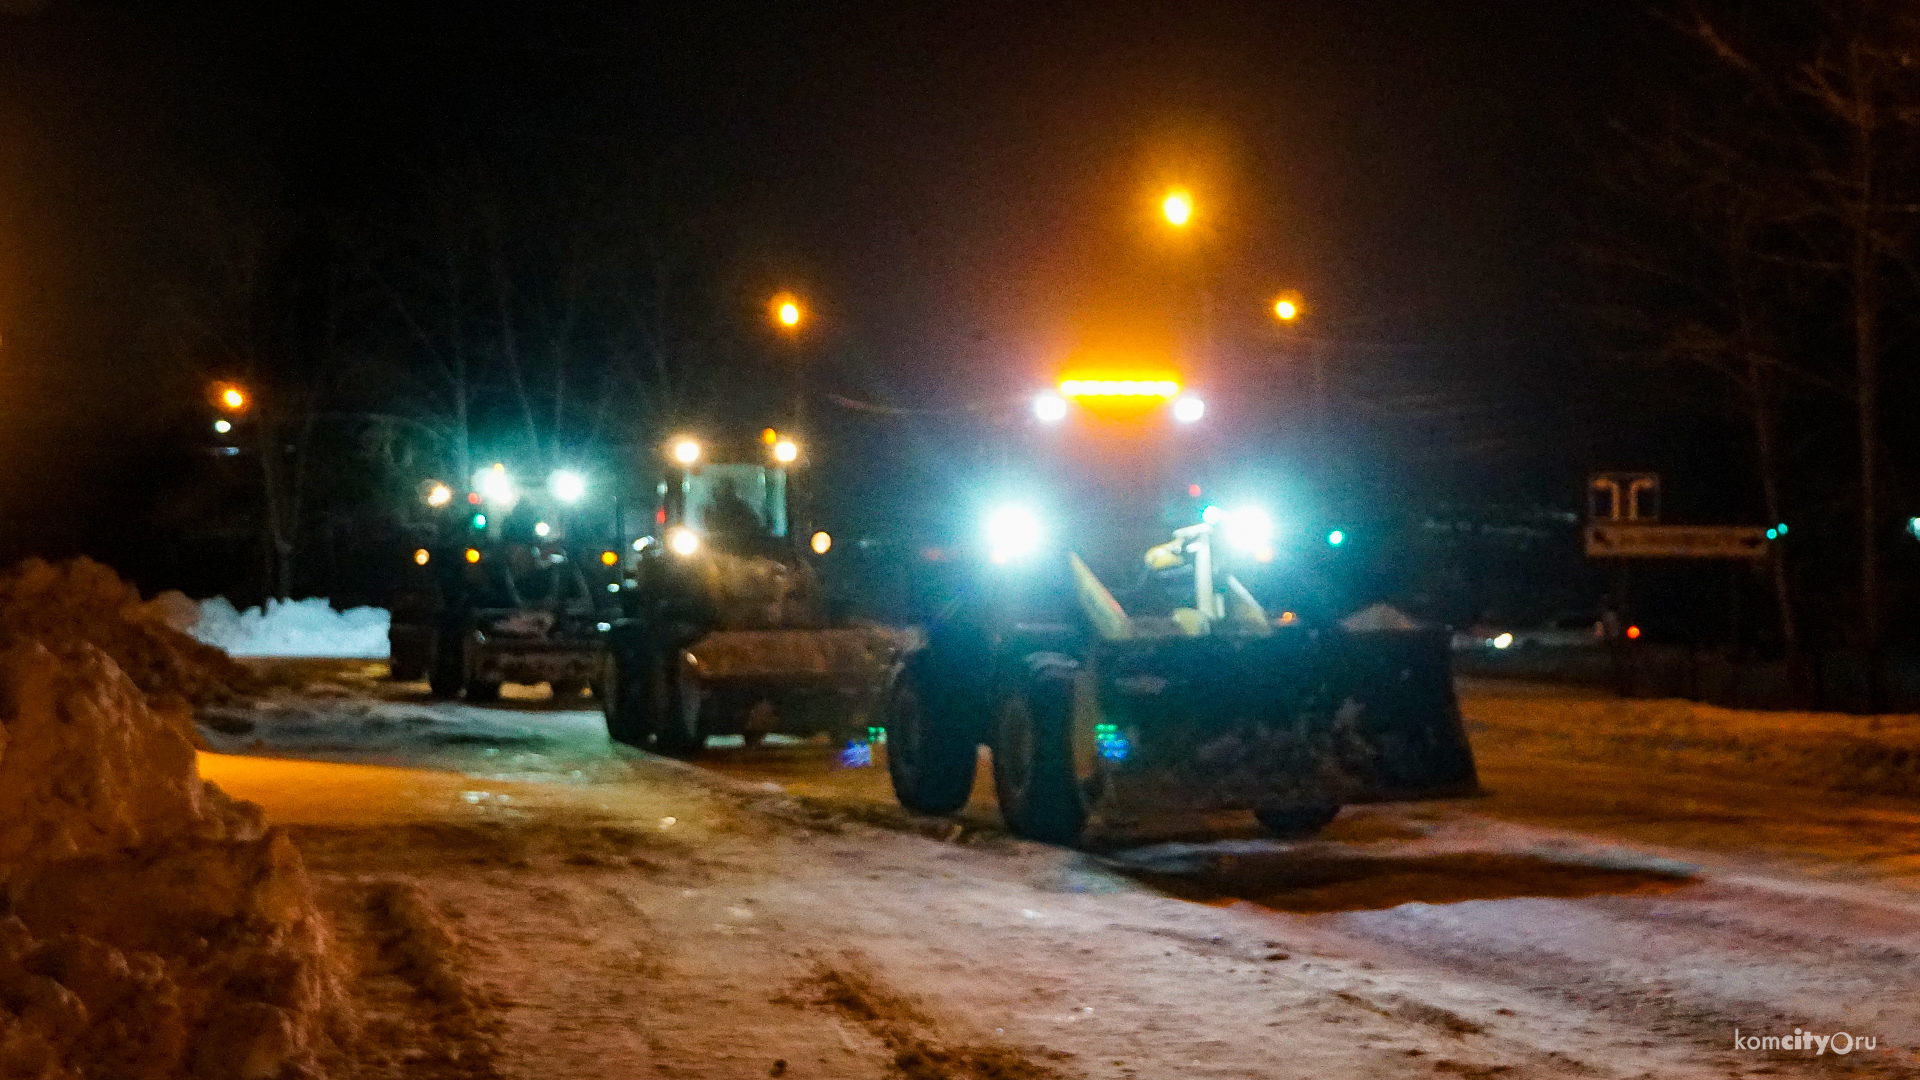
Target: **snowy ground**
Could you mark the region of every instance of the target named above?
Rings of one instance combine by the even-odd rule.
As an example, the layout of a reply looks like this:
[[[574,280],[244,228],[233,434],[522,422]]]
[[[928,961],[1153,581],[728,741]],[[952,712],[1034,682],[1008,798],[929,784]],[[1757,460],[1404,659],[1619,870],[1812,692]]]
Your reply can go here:
[[[292,826],[360,969],[356,990],[371,1017],[367,1077],[1267,1077],[1916,1075],[1920,1061],[1920,804],[1565,755],[1512,720],[1511,694],[1470,687],[1466,707],[1500,722],[1475,725],[1488,799],[1348,811],[1320,841],[1273,843],[1239,819],[1175,823],[1161,836],[1108,838],[1079,853],[1015,841],[999,831],[985,789],[956,823],[914,818],[893,808],[882,769],[836,769],[830,747],[793,743],[718,749],[695,767],[610,748],[596,713],[530,698],[491,707],[432,704],[343,666],[326,683],[248,711],[210,713],[204,775]],[[1735,1050],[1741,1035],[1845,1032],[1879,1039],[1873,1052]],[[395,939],[441,942],[396,956]],[[1535,710],[1582,709],[1538,694]]]

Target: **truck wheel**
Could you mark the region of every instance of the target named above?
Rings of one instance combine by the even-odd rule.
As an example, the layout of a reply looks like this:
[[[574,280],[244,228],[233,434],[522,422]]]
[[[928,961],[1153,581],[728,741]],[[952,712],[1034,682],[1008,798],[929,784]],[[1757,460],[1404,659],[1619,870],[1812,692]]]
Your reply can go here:
[[[696,680],[677,648],[657,657],[649,666],[648,677],[652,684],[650,698],[653,704],[655,748],[663,755],[692,758],[705,749],[707,738],[701,719],[701,692]]]
[[[497,702],[501,695],[503,682],[491,680],[471,679],[465,683],[464,693],[467,701],[475,703],[488,703]]]
[[[1006,826],[1019,837],[1069,846],[1079,841],[1087,821],[1085,790],[1076,761],[1072,736],[1074,668],[1061,657],[1029,662],[1027,672],[1017,674],[995,695],[992,752],[996,794]]]
[[[412,624],[395,623],[390,625],[389,638],[390,648],[389,679],[398,682],[415,682],[427,677],[431,668],[434,649],[434,632],[432,627]]]
[[[955,812],[969,801],[975,778],[977,753],[975,740],[952,724],[943,724],[929,704],[918,666],[910,663],[895,680],[885,704],[886,752],[888,769],[897,801],[904,807],[921,814],[943,815]]]
[[[550,689],[554,699],[568,699],[578,697],[582,691],[588,689],[588,680],[577,678],[564,678],[550,682]]]
[[[433,663],[428,673],[430,693],[437,698],[453,698],[459,694],[466,682],[465,643],[466,636],[464,620],[446,620],[436,627]]]
[[[646,688],[642,673],[628,655],[616,648],[610,648],[605,659],[605,670],[598,684],[598,695],[610,738],[615,742],[636,747],[644,747],[651,732],[650,717],[645,707]]]
[[[1257,809],[1254,814],[1262,826],[1277,838],[1288,839],[1305,839],[1317,834],[1333,821],[1341,809],[1340,804],[1327,800],[1301,804]]]

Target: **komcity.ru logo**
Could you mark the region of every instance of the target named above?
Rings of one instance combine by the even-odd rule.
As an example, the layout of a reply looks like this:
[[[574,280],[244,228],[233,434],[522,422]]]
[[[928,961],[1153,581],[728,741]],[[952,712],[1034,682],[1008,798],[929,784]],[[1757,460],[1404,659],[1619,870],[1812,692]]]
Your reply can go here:
[[[1738,1050],[1764,1050],[1809,1051],[1816,1057],[1830,1051],[1842,1056],[1856,1050],[1872,1050],[1877,1048],[1877,1036],[1854,1036],[1846,1032],[1818,1035],[1795,1028],[1792,1035],[1743,1035],[1737,1027],[1734,1038],[1734,1048]]]

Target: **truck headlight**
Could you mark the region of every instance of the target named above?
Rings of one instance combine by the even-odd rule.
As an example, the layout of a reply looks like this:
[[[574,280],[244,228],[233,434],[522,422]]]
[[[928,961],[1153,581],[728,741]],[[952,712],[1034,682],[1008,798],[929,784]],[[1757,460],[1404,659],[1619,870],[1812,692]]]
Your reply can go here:
[[[1023,506],[1004,506],[994,510],[986,517],[985,532],[990,561],[996,564],[1005,564],[1031,555],[1041,544],[1043,532],[1039,519],[1033,511]]]
[[[1222,532],[1229,546],[1241,552],[1256,555],[1264,551],[1270,551],[1274,535],[1273,522],[1266,512],[1257,507],[1239,507],[1222,515],[1220,523]]]
[[[668,548],[675,554],[684,557],[693,555],[700,549],[701,541],[697,533],[684,526],[678,526],[668,531],[666,538]]]

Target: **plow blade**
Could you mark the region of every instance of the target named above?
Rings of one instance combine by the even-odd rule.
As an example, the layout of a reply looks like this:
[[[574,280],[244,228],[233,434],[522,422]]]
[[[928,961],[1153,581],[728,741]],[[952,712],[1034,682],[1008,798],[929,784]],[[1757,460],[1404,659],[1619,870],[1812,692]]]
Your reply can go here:
[[[1328,800],[1341,804],[1451,797],[1478,793],[1477,775],[1452,684],[1448,636],[1426,631],[1283,631],[1260,637],[1204,636],[1110,643],[1097,659],[1100,727],[1092,744],[1107,761],[1114,795],[1126,801],[1202,807],[1259,808]]]
[[[1369,750],[1371,798],[1412,799],[1467,795],[1479,792],[1476,768],[1453,685],[1449,635],[1445,632],[1411,630],[1329,634],[1320,643],[1328,698],[1334,705],[1336,726],[1346,719]]]

